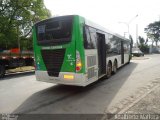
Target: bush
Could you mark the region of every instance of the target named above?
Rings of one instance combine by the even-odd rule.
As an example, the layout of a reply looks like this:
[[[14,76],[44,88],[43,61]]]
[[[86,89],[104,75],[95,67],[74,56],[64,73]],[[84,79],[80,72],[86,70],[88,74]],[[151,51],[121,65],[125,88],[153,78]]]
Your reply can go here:
[[[149,46],[144,44],[140,45],[139,44],[139,48],[143,53],[148,54],[149,52]]]

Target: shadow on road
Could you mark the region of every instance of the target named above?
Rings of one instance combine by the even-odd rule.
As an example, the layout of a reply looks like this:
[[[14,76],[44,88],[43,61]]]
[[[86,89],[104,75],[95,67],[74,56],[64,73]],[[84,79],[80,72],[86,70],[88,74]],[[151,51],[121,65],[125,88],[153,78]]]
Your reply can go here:
[[[136,67],[138,63],[131,62],[130,64],[123,67],[114,75],[109,79],[101,79],[94,83],[86,87],[68,86],[62,85],[58,85],[45,89],[42,90],[32,95],[26,100],[16,109],[15,109],[13,113],[45,113],[43,114],[48,113],[48,114],[53,113],[86,113],[85,111],[91,111],[87,113],[96,113],[97,113],[97,109],[99,112],[103,112],[104,110],[110,103],[117,93],[121,87],[126,81],[132,72]]]
[[[33,71],[28,71],[26,72],[22,72],[14,73],[10,73],[6,74],[4,78],[0,78],[0,80],[10,80],[14,78],[16,78],[28,76],[34,75],[36,73]]]

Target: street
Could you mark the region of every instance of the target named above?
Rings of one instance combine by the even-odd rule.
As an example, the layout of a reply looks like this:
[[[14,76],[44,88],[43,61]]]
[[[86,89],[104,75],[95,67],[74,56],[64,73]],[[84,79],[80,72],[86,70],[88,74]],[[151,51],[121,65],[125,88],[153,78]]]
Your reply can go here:
[[[159,75],[160,67],[160,54],[154,54],[152,55],[146,55],[140,59],[135,59],[131,60],[131,63],[119,69],[117,73],[108,79],[103,78],[92,84],[86,87],[68,86],[62,85],[58,85],[36,81],[35,77],[34,72],[23,73],[15,75],[8,75],[4,78],[0,80],[0,113],[37,113],[42,114],[65,113],[89,114],[110,113],[116,113],[127,107],[127,106],[133,102],[138,98],[147,92],[147,90],[151,89],[155,86],[160,84],[160,73]]]

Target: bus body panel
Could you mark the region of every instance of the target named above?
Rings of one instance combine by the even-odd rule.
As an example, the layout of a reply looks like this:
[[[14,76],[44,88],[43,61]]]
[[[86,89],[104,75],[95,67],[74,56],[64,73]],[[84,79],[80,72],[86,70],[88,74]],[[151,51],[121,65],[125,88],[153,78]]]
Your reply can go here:
[[[76,36],[75,40],[75,44],[76,50],[75,52],[79,52],[82,65],[82,67],[80,71],[75,71],[78,73],[84,73],[85,74],[86,73],[85,68],[85,54],[84,56],[85,52],[84,54],[83,40],[84,42],[83,37],[83,30],[84,22],[84,18],[79,16],[77,16],[75,17],[76,25],[75,23],[76,29],[76,35],[74,36]]]
[[[124,62],[127,63],[129,62],[129,55],[128,54],[124,54]]]
[[[57,77],[51,77],[47,75],[49,74],[45,71],[37,71],[35,72],[36,76],[36,79],[39,81],[53,83],[59,84],[74,85],[81,86],[85,86],[88,84],[84,81],[86,81],[86,76],[82,73],[76,74],[78,73],[64,72],[60,72],[59,76]],[[64,79],[64,75],[72,75],[75,77],[72,79]]]
[[[33,43],[34,53],[35,65],[36,69],[39,69],[43,71],[46,71],[46,67],[45,67],[41,54],[40,50],[41,52],[41,47],[37,45],[37,40],[36,29],[34,25],[33,30]]]
[[[85,50],[85,55],[86,67],[85,65],[87,80],[88,82],[97,80],[98,78],[98,62],[97,49],[93,49],[91,50]]]
[[[51,64],[52,63],[54,63],[56,65],[57,65],[61,57],[62,60],[61,65],[57,66],[59,67],[59,72],[64,72],[62,71],[69,72],[75,72],[75,57],[76,59],[75,49],[76,29],[77,29],[75,24],[76,24],[75,20],[74,19],[76,18],[73,18],[73,27],[72,31],[73,35],[72,34],[70,42],[66,44],[54,45],[37,45],[38,43],[34,40],[38,39],[36,33],[36,28],[34,28],[33,36],[34,42],[34,49],[36,65],[36,69],[40,71],[47,71],[47,67],[53,66]],[[50,68],[48,68],[49,70],[53,70]],[[64,54],[62,55],[60,57],[60,54]],[[45,54],[44,56],[43,58],[43,54]],[[55,63],[53,61],[57,61]],[[60,50],[65,49],[62,51]],[[42,24],[38,25],[41,26],[41,25]],[[53,20],[54,22],[54,19]],[[58,52],[55,52],[56,51]],[[51,56],[52,55],[54,56]]]

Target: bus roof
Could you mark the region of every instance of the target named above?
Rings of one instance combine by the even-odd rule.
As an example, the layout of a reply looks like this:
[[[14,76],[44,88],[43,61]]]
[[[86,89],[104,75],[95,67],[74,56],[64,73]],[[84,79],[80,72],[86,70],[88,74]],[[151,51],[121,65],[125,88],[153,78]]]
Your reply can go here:
[[[96,28],[102,31],[116,36],[124,40],[130,41],[130,40],[122,36],[107,29],[89,20],[85,18],[84,17],[85,21],[85,24],[92,27]]]

